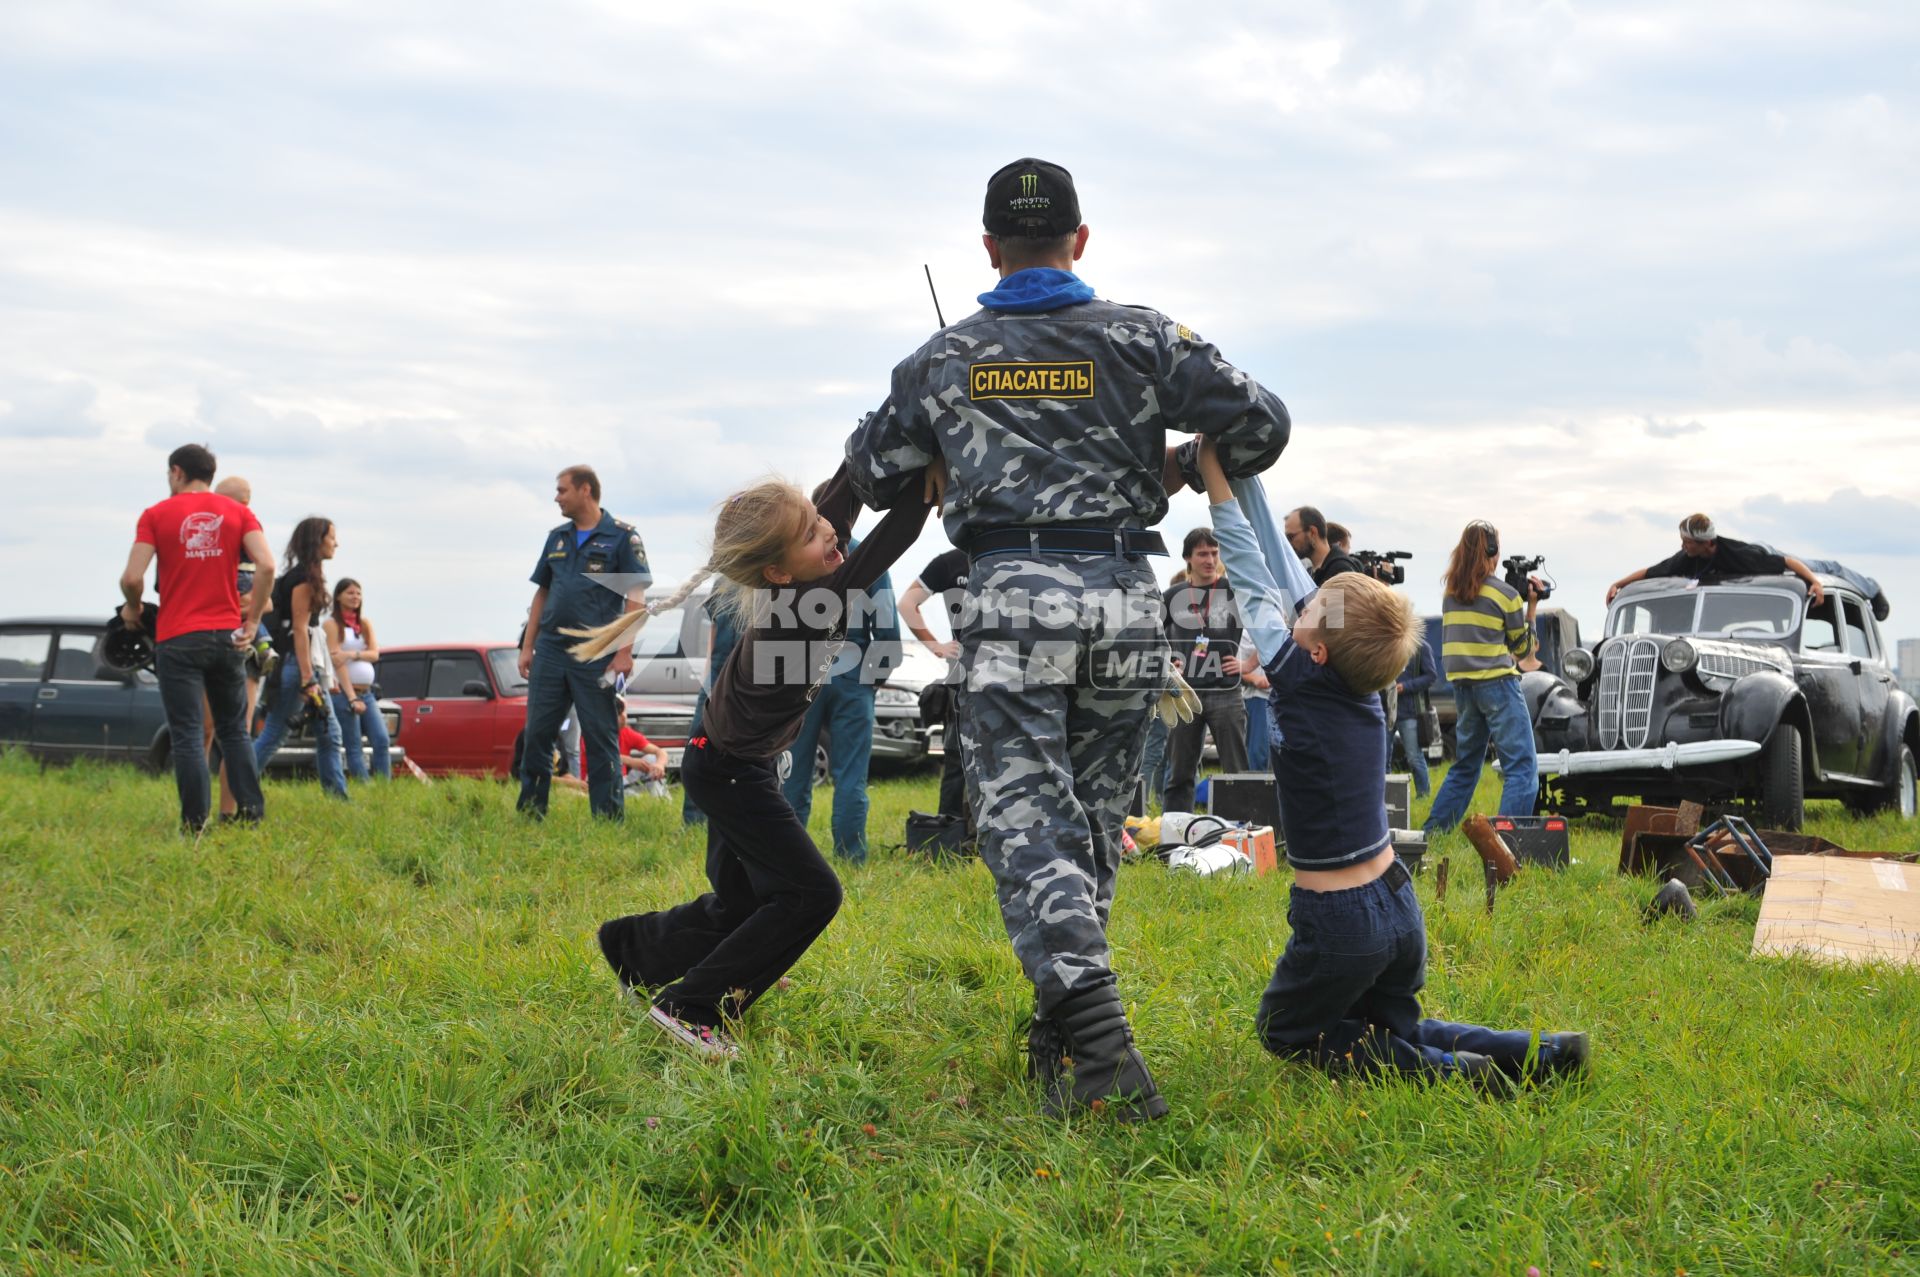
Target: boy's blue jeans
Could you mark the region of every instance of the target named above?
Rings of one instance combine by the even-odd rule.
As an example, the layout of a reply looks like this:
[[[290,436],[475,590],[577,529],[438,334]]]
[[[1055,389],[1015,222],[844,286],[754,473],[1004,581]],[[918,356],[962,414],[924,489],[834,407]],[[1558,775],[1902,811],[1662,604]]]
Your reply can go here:
[[[1462,679],[1453,683],[1457,708],[1456,757],[1435,798],[1424,828],[1429,835],[1453,830],[1465,814],[1479,779],[1490,737],[1501,763],[1504,787],[1498,815],[1532,815],[1537,796],[1538,780],[1534,738],[1518,676],[1478,681]]]
[[[1505,1031],[1422,1018],[1418,995],[1425,981],[1426,945],[1423,915],[1406,869],[1396,862],[1381,878],[1358,888],[1331,892],[1291,889],[1289,919],[1293,931],[1259,1006],[1257,1027],[1264,1045],[1275,1054],[1300,1057],[1334,1075],[1394,1072],[1432,1077],[1455,1072],[1453,1052],[1462,1050],[1490,1056],[1507,1071],[1518,1071],[1533,1045],[1533,1034],[1525,1030]]]

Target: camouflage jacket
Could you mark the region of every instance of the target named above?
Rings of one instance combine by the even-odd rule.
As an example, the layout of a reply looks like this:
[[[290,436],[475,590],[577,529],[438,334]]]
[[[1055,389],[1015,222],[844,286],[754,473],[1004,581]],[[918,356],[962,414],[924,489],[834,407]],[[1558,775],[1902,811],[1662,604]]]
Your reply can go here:
[[[941,331],[893,370],[890,396],[850,436],[846,450],[849,475],[861,500],[877,510],[920,497],[921,472],[937,452],[945,458],[950,477],[944,528],[957,545],[974,533],[1012,525],[1074,524],[1136,528],[1155,525],[1168,509],[1161,478],[1168,429],[1215,437],[1229,477],[1252,476],[1271,465],[1289,440],[1290,418],[1282,401],[1222,358],[1214,346],[1156,311],[1097,299],[1033,315],[983,310]]]

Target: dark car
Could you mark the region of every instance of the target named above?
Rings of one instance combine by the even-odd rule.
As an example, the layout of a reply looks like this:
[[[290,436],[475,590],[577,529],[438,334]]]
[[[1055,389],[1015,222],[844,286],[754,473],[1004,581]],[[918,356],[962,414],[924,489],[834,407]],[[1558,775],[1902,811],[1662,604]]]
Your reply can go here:
[[[687,600],[676,617],[665,615],[642,629],[636,641],[633,672],[627,690],[666,703],[683,703],[689,714],[707,672],[712,623],[703,605],[709,594],[704,589]],[[879,765],[910,768],[940,757],[940,732],[920,722],[919,695],[924,686],[945,676],[946,664],[913,638],[903,640],[900,659],[876,689],[872,760]],[[824,745],[815,759],[815,776],[823,781],[827,771]],[[662,589],[649,592],[650,602],[664,597],[672,591]],[[651,738],[655,732],[635,722]]]
[[[518,648],[514,644],[467,642],[383,647],[377,681],[384,702],[390,698],[406,731],[412,760],[429,774],[487,776],[505,779],[516,775],[527,711],[527,682],[518,673]],[[683,705],[673,698],[628,695],[625,715],[629,724],[669,750],[669,767],[677,769],[691,720],[691,701]]]
[[[1897,685],[1886,659],[1889,653],[1866,601],[1843,580],[1821,577],[1826,600],[1813,607],[1798,577],[1756,575],[1702,586],[1670,579],[1644,581],[1623,589],[1610,607],[1605,637],[1593,650],[1567,653],[1562,677],[1540,672],[1523,676],[1548,808],[1569,813],[1609,810],[1619,798],[1634,796],[1649,802],[1749,803],[1773,828],[1799,828],[1805,796],[1839,798],[1858,811],[1891,809],[1914,816],[1920,709]]]
[[[32,618],[0,622],[0,744],[23,746],[46,761],[65,761],[82,757],[127,761],[158,771],[171,767],[171,744],[157,680],[149,669],[125,673],[106,665],[98,656],[107,625],[102,619]],[[269,765],[269,773],[311,770],[315,762],[311,728],[304,726],[290,735]],[[394,761],[403,760],[397,707],[383,700],[379,703],[394,744]]]

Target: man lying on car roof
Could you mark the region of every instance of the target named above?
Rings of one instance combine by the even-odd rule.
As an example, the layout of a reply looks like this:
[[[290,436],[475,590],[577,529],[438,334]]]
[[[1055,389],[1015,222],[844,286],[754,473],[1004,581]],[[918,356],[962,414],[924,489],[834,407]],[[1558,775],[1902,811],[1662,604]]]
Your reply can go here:
[[[1812,602],[1819,603],[1825,595],[1814,574],[1823,573],[1846,580],[1870,600],[1876,620],[1886,620],[1890,607],[1878,583],[1833,560],[1802,560],[1783,554],[1766,543],[1745,542],[1718,535],[1712,519],[1703,513],[1695,513],[1680,521],[1681,548],[1678,553],[1647,568],[1628,574],[1608,587],[1607,602],[1611,602],[1625,585],[1644,579],[1667,577],[1687,577],[1707,584],[1728,577],[1749,575],[1794,574],[1806,582]]]

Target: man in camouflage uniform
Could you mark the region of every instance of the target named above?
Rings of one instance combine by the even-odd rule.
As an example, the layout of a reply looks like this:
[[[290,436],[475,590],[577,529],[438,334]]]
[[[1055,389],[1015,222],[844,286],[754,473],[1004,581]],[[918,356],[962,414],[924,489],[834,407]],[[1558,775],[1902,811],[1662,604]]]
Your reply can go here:
[[[1162,474],[1167,429],[1212,435],[1231,476],[1254,474],[1273,463],[1288,440],[1289,420],[1283,404],[1187,329],[1153,310],[1102,301],[1070,271],[1088,241],[1070,174],[1056,165],[1024,158],[994,174],[986,195],[984,244],[1001,284],[979,299],[985,309],[941,331],[893,371],[890,397],[847,441],[848,471],[861,498],[876,509],[919,498],[922,469],[939,456],[948,468],[946,531],[973,559],[961,645],[967,678],[962,714],[968,795],[1015,953],[1036,989],[1029,1063],[1052,1111],[1105,1098],[1120,1117],[1158,1117],[1167,1109],[1131,1040],[1106,941],[1123,817],[1136,780],[1148,715],[1167,678],[1156,580],[1143,555],[1166,552],[1152,526],[1168,508]],[[1063,1072],[1063,1053],[1073,1064],[1071,1088]]]

